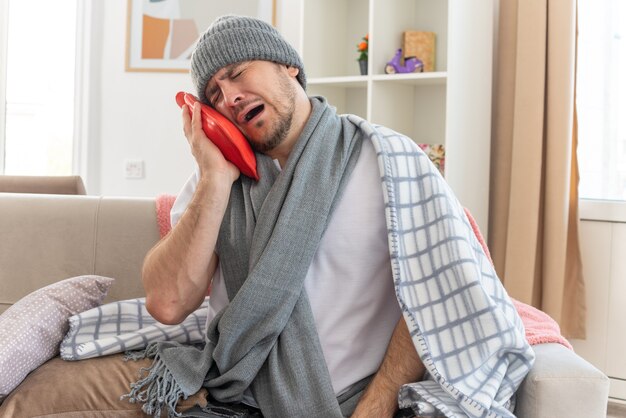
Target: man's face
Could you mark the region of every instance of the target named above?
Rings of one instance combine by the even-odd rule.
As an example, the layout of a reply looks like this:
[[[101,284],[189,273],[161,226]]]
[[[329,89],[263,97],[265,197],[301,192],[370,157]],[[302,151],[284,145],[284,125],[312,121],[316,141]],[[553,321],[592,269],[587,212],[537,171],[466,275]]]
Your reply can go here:
[[[205,94],[212,106],[236,125],[248,139],[254,149],[259,152],[266,153],[272,150],[282,143],[291,129],[296,97],[294,78],[299,69],[266,61],[247,61],[241,63],[233,64],[220,69],[209,81],[205,90]]]

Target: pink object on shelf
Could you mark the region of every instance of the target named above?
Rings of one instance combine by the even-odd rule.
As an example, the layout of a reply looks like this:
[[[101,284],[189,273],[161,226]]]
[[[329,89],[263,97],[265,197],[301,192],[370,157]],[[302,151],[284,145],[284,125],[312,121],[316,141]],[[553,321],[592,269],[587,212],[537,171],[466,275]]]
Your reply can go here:
[[[445,176],[445,146],[441,144],[433,144],[419,143],[417,144],[424,152],[438,169],[442,176]]]

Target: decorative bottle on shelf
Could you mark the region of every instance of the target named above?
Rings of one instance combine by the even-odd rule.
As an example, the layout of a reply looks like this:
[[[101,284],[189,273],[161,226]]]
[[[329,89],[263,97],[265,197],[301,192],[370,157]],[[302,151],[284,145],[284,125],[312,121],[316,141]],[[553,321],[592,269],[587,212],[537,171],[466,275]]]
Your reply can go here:
[[[368,59],[368,52],[369,34],[366,34],[361,41],[357,46],[357,51],[359,54],[357,60],[359,64],[360,72],[361,75],[367,75]]]
[[[368,65],[368,61],[366,60],[358,60],[360,70],[360,74],[363,75],[367,75]]]

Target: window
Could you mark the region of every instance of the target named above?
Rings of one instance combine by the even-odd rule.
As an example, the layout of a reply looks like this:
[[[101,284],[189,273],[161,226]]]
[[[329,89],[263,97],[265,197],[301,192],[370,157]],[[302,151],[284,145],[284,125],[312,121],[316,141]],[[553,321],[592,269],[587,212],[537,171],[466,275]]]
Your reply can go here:
[[[5,80],[6,91],[0,90],[0,100],[5,105],[0,107],[5,113],[0,120],[0,156],[5,156],[0,162],[0,173],[15,175],[68,175],[74,172],[74,136],[77,0],[56,2],[44,0],[0,0],[9,3],[0,9],[6,15],[1,18],[9,23],[0,36],[7,59],[0,60],[0,74]]]
[[[579,196],[584,199],[594,199],[626,201],[626,0],[578,0],[579,37],[578,42],[577,104],[579,127],[579,140],[578,157],[580,173]]]

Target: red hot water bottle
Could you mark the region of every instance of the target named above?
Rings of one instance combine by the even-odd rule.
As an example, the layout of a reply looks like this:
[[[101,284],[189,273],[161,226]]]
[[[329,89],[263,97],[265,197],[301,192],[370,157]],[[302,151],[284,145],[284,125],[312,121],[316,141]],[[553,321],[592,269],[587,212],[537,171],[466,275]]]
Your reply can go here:
[[[220,150],[226,159],[236,165],[243,174],[255,180],[259,180],[256,164],[256,159],[250,145],[241,132],[231,121],[211,107],[201,103],[202,128],[207,136]],[[179,92],[176,96],[176,102],[181,107],[185,104],[192,108],[194,103],[198,101],[196,97],[191,94],[184,92]]]

